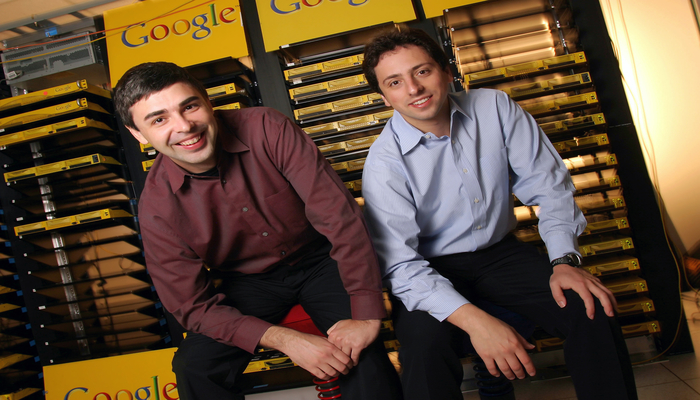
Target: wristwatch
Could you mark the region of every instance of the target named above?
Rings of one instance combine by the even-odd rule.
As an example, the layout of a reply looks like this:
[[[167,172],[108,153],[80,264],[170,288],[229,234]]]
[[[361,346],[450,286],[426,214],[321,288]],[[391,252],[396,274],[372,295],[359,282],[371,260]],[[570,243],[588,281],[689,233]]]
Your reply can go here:
[[[560,264],[566,264],[570,265],[574,267],[581,268],[582,264],[582,260],[581,256],[575,253],[567,253],[563,257],[557,258],[551,261],[551,264],[553,267]]]

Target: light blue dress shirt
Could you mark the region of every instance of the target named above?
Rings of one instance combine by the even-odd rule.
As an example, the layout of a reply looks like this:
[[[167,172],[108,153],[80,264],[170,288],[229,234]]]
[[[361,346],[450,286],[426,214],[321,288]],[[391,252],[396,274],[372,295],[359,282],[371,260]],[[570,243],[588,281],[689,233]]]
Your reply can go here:
[[[379,258],[385,283],[410,311],[417,310],[427,311],[441,322],[468,301],[454,289],[451,283],[431,268],[425,258],[472,251],[489,247],[503,239],[517,224],[513,209],[513,193],[526,205],[539,205],[539,232],[547,246],[550,260],[578,250],[577,239],[587,222],[573,200],[574,187],[567,169],[558,154],[532,117],[500,90],[478,89],[448,95],[451,111],[450,136],[437,137],[431,133],[423,133],[405,121],[399,113],[395,113],[371,148],[364,166],[362,191],[365,199],[365,213]]]

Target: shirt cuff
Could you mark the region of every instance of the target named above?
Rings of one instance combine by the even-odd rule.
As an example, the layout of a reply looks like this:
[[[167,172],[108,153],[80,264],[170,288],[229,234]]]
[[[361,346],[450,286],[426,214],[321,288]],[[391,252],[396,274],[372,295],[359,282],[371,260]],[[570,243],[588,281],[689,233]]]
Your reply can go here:
[[[573,234],[561,231],[557,231],[555,232],[549,232],[543,239],[546,245],[549,259],[551,261],[570,253],[575,253],[579,254],[579,250],[577,237]]]
[[[465,298],[451,286],[446,286],[434,292],[418,303],[418,309],[424,310],[439,321],[444,321],[461,306],[470,302]]]
[[[357,320],[384,319],[387,316],[382,293],[380,292],[361,295],[352,295],[350,296],[352,319]]]
[[[236,343],[230,343],[252,354],[254,353],[259,344],[260,340],[264,334],[273,324],[267,322],[255,317],[249,316],[248,315],[240,325],[245,327],[246,334],[237,340]]]

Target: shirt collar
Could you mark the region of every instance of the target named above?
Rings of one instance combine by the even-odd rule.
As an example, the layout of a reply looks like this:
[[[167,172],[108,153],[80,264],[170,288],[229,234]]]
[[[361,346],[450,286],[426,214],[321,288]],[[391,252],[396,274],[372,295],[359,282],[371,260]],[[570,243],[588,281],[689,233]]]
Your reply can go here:
[[[407,122],[400,113],[395,112],[390,122],[391,128],[398,139],[402,153],[404,155],[417,146],[420,141],[425,135],[424,133]],[[448,99],[450,106],[450,114],[452,121],[454,118],[454,114],[459,113],[463,115],[468,119],[472,119],[472,117],[460,107],[458,97],[467,94],[463,92],[453,93],[448,94]]]
[[[218,115],[217,118],[217,127],[218,131],[217,140],[217,148],[220,153],[224,151],[230,153],[237,153],[249,151],[249,147],[240,140],[235,133],[235,127],[229,125],[224,123]],[[186,176],[191,176],[192,174],[176,164],[168,157],[162,156],[162,163],[168,178],[173,193],[177,192],[183,186]],[[220,157],[218,166],[221,176],[222,161],[225,157]]]

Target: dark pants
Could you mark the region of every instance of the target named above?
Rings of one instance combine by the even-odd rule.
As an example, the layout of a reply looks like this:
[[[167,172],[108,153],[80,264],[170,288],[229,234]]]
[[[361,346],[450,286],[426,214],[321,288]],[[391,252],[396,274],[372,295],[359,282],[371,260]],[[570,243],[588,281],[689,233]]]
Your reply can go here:
[[[510,236],[499,243],[483,250],[433,258],[429,260],[432,267],[453,283],[454,287],[468,299],[483,299],[527,317],[551,334],[566,339],[564,349],[566,363],[573,380],[579,400],[614,400],[637,399],[633,373],[623,336],[615,318],[607,317],[597,300],[594,321],[587,317],[584,304],[577,293],[566,290],[567,306],[561,309],[553,299],[549,285],[552,269],[547,260],[532,246],[518,242],[514,237]],[[460,386],[463,376],[463,371],[459,358],[458,340],[455,339],[457,328],[447,322],[440,322],[424,311],[409,312],[400,301],[394,301],[392,318],[401,347],[399,357],[403,367],[402,384],[406,400],[462,400]]]
[[[301,304],[320,331],[325,332],[339,320],[351,318],[350,301],[340,279],[336,262],[328,256],[330,248],[329,243],[294,266],[282,265],[267,273],[251,275],[239,274],[225,278],[220,288],[227,296],[228,303],[246,315],[251,315],[273,323],[278,323],[295,304]],[[250,353],[238,348],[219,343],[204,335],[190,333],[178,348],[173,360],[173,370],[176,375],[179,395],[182,400],[202,399],[237,400],[244,398],[236,383],[252,357]],[[362,352],[358,365],[347,375],[341,375],[339,380],[343,399],[353,400],[392,399],[401,399],[399,378],[388,358],[382,342],[379,340]]]

